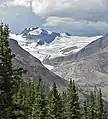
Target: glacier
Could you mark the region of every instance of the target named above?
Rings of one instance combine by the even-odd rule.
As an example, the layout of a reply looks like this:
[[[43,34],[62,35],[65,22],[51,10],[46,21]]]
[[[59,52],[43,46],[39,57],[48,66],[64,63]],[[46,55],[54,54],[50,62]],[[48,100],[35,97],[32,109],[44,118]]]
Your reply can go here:
[[[18,35],[14,34],[11,33],[10,36],[11,39],[17,40],[19,45],[25,50],[35,57],[37,58],[42,62],[46,59],[52,59],[58,57],[66,56],[70,54],[73,54],[79,51],[87,45],[93,41],[94,41],[102,36],[87,37],[77,36],[71,36],[70,34],[66,33],[58,33],[45,30],[42,29],[38,27],[34,28],[26,28],[22,33]],[[53,69],[53,66],[46,64],[42,63],[49,69]]]

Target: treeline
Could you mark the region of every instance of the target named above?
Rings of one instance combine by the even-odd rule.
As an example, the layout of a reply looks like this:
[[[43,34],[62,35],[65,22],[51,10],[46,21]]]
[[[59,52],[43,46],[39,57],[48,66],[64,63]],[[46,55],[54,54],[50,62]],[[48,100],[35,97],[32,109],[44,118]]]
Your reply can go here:
[[[9,29],[7,25],[0,24],[0,29],[0,119],[108,119],[107,110],[104,105],[103,103],[101,89],[97,91],[90,92],[90,93],[87,97],[87,98],[84,102],[80,102],[79,99],[76,89],[74,81],[70,80],[69,86],[68,87],[66,92],[65,90],[62,94],[58,92],[55,82],[52,87],[52,88],[47,95],[44,92],[44,87],[43,83],[41,79],[39,81],[37,85],[33,82],[29,80],[25,81],[22,77],[22,75],[26,72],[22,69],[15,69],[12,64],[12,61],[15,56],[16,55],[13,55],[9,46],[8,37],[9,39]]]

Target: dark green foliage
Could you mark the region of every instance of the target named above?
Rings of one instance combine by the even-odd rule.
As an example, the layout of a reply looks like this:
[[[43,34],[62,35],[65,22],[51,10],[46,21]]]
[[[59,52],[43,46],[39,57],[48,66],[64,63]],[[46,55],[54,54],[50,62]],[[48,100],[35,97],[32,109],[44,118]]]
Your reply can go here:
[[[100,88],[99,87],[98,100],[98,119],[108,119],[107,113],[105,108],[104,107],[102,96],[102,93]]]
[[[33,112],[34,113],[32,113],[36,119],[48,119],[48,112],[47,101],[46,97],[44,93],[44,87],[41,79],[40,79],[36,89],[35,92],[35,98],[33,104],[34,102],[33,109],[34,107]]]
[[[67,92],[65,91],[64,90],[61,96],[63,105],[64,111],[64,115],[65,119],[67,119],[67,113],[68,105]]]
[[[101,90],[100,88],[99,90],[98,103],[98,118],[101,119],[102,119],[104,111],[104,110],[103,107],[104,109],[102,96]]]
[[[1,24],[0,27],[0,118],[8,118],[6,119],[10,118],[11,114],[12,100],[12,96],[10,95],[12,95],[11,91],[12,87],[12,82],[13,78],[12,75],[13,77],[12,68],[12,61],[11,61],[13,56],[11,54],[11,49],[9,48],[9,44],[7,38],[8,40],[9,34],[8,26],[3,26],[3,24]]]
[[[54,82],[53,88],[50,93],[49,106],[49,113],[50,117],[48,118],[53,119],[65,119],[65,114],[63,102],[60,96],[60,95],[57,90],[56,85]]]
[[[19,85],[20,85],[19,81],[21,81],[21,77],[23,72],[23,69],[14,69],[12,64],[12,60],[14,57],[14,56],[11,52],[11,51],[8,40],[9,36],[9,29],[7,25],[5,25],[1,24],[0,27],[0,119],[9,119],[13,118],[15,119],[18,117],[15,114],[16,110],[20,110],[22,107],[22,110],[24,110],[24,106],[18,105],[17,104],[15,100],[17,100],[16,96],[18,91],[19,91],[20,87]],[[21,115],[20,116],[21,118]]]
[[[13,106],[14,104],[13,109],[13,117],[11,118],[15,117],[13,118],[18,119],[16,118],[20,119],[18,118],[25,119],[26,119],[27,115],[27,109],[28,111],[27,102],[27,90],[25,86],[25,83],[21,77],[23,72],[21,68],[18,73],[17,71],[17,75],[15,76],[17,80],[16,79],[17,83],[16,81],[15,84],[13,88],[13,96],[12,101],[13,99]]]
[[[88,112],[87,101],[84,101],[84,112],[83,119],[88,119]]]
[[[90,111],[89,109],[90,113],[90,119],[96,119],[96,115],[95,108],[96,104],[95,103],[95,98],[93,92],[91,90],[90,95],[90,109],[89,107]]]
[[[79,101],[78,94],[77,94],[75,85],[74,81],[70,80],[70,82],[67,94],[68,98],[68,119],[80,119],[81,117],[80,116],[80,112]]]
[[[96,93],[96,91],[92,92],[92,90],[87,100],[85,100],[83,107],[83,111],[84,109],[83,114],[83,119],[108,119],[108,117],[107,112],[103,103],[102,95],[101,90],[100,88],[98,92],[98,89]]]

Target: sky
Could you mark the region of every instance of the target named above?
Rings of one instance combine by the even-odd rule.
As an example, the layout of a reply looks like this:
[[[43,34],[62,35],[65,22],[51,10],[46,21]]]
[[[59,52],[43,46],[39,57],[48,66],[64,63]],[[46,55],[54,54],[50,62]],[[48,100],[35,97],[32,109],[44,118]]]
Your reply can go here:
[[[24,28],[31,27],[38,27],[36,26],[49,30],[59,32],[67,32],[73,35],[85,36],[89,36],[100,35],[104,34],[108,32],[108,0],[0,0],[0,21],[10,25],[11,32],[16,33],[20,33],[22,32]]]

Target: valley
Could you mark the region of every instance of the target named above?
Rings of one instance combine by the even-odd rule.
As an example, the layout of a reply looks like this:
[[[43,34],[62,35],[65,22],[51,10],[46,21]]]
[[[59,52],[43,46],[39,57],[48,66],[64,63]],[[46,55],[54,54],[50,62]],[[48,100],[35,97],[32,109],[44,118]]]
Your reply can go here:
[[[25,29],[20,35],[10,34],[10,38],[15,40],[17,41],[19,46],[26,51],[36,58],[40,60],[42,64],[52,72],[59,76],[59,81],[61,77],[67,81],[68,81],[72,78],[75,81],[79,91],[82,90],[82,92],[86,94],[91,90],[93,90],[95,86],[102,89],[103,93],[103,99],[108,100],[107,92],[108,86],[108,66],[108,61],[107,57],[108,51],[108,36],[106,33],[104,36],[86,37],[74,36],[68,35],[65,33],[57,33],[41,29],[42,28],[35,27],[37,28],[29,28]],[[41,42],[44,44],[39,44],[39,42]]]

